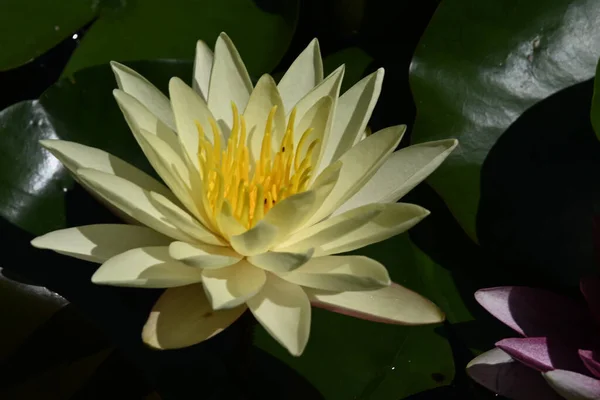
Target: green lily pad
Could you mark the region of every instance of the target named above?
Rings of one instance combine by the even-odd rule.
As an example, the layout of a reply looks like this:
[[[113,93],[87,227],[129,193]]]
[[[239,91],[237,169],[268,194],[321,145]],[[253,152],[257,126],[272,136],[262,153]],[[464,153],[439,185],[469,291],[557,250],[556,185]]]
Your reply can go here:
[[[223,31],[227,32],[236,45],[251,75],[259,76],[275,67],[287,49],[295,30],[298,8],[298,0],[273,3],[270,8],[260,7],[252,0],[176,0],[166,3],[161,0],[134,0],[130,1],[115,2],[114,6],[105,8],[99,18],[87,32],[65,68],[64,75],[69,75],[76,71],[90,66],[107,63],[112,60],[123,61],[154,59],[193,59],[197,40],[203,40],[212,47],[218,35]]]
[[[400,399],[418,392],[450,384],[454,378],[455,368],[450,344],[442,335],[445,329],[440,325],[412,327],[382,324],[341,315],[320,309],[313,308],[310,340],[303,355],[297,358],[291,356],[261,328],[256,329],[256,344],[295,368],[319,389],[326,399],[330,400],[359,398],[383,400]],[[394,281],[412,289],[436,302],[447,314],[451,322],[461,322],[471,319],[456,289],[449,273],[426,256],[409,240],[407,235],[402,235],[354,252],[376,259],[386,265]]]
[[[454,215],[472,239],[476,239],[476,221],[480,192],[481,167],[488,153],[497,140],[521,113],[538,101],[564,88],[593,76],[600,51],[600,26],[593,22],[600,14],[600,3],[593,0],[560,0],[517,2],[510,0],[495,0],[483,2],[475,0],[446,0],[440,4],[421,40],[414,56],[410,72],[410,81],[418,111],[412,138],[415,143],[451,137],[459,138],[460,145],[428,181],[444,199]]]
[[[90,0],[64,0],[58,1],[36,0],[4,0],[0,6],[0,25],[2,29],[0,33],[0,70],[10,69],[26,63],[48,50],[92,20],[97,12],[98,1]]]
[[[600,140],[600,61],[597,66],[595,78],[594,83],[594,93],[592,99],[591,116],[591,120],[592,126],[597,136]]]

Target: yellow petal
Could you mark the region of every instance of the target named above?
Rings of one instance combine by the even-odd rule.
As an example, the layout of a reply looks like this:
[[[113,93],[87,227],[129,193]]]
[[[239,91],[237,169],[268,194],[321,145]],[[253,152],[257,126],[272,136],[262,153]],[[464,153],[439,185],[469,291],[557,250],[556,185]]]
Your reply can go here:
[[[231,101],[235,103],[239,110],[244,110],[247,104],[252,90],[252,84],[245,66],[237,50],[231,40],[225,33],[221,33],[218,38],[215,45],[214,61],[210,79],[208,101],[208,105],[217,121],[221,120],[231,129],[232,123]]]
[[[166,246],[173,240],[147,227],[133,225],[117,224],[97,224],[58,230],[35,238],[31,243],[35,248],[49,249],[65,255],[92,262],[101,263],[112,257],[131,249],[152,246]]]
[[[268,274],[267,282],[259,293],[247,301],[247,305],[257,320],[273,338],[288,350],[292,355],[297,356],[301,355],[309,339],[311,316],[311,307],[307,296],[301,287],[285,281],[272,274]]]
[[[298,285],[325,290],[340,291],[361,291],[374,289],[390,285],[391,282],[386,268],[381,264],[375,260],[362,256],[326,256],[312,259],[301,267],[291,272],[278,275],[283,279],[287,281]]]
[[[417,325],[438,323],[444,321],[444,314],[435,304],[422,296],[408,289],[396,284],[390,286],[369,291],[335,292],[306,288],[305,290],[314,306],[328,309],[335,312],[359,318],[380,322],[405,325]]]
[[[115,286],[124,286],[154,288],[164,288],[188,285],[202,281],[202,270],[190,267],[170,258],[167,245],[160,247],[148,247],[133,249],[112,257],[100,266],[92,277],[92,283]]]
[[[117,81],[119,89],[135,98],[149,110],[153,114],[165,124],[174,130],[173,116],[169,100],[166,96],[144,77],[132,69],[122,64],[113,61],[110,64]]]
[[[320,166],[319,172],[332,162],[338,159],[343,154],[352,147],[356,140],[364,131],[379,97],[383,80],[384,70],[382,68],[362,79],[340,97],[337,103],[335,116],[329,139],[326,144]]]
[[[39,142],[56,157],[72,174],[76,175],[77,169],[84,168],[92,169],[119,176],[132,182],[146,190],[153,191],[174,199],[173,195],[166,186],[137,168],[115,156],[108,153],[102,150],[72,142],[59,140],[43,140]]]
[[[214,246],[198,244],[193,244],[182,242],[172,242],[169,246],[169,253],[172,258],[189,266],[199,268],[214,269],[229,266],[235,264],[243,258],[236,253],[229,248],[220,246]]]
[[[210,78],[214,56],[212,51],[201,39],[197,43],[196,48],[194,63],[193,89],[207,102]]]
[[[191,237],[180,230],[167,220],[165,216],[150,202],[150,192],[120,177],[95,170],[87,169],[79,169],[76,174],[84,183],[103,199],[130,217],[163,234],[178,240],[187,241],[192,241]]]
[[[382,204],[383,209],[379,214],[361,227],[345,235],[341,236],[336,240],[322,245],[316,250],[319,256],[339,253],[351,251],[371,244],[379,242],[401,233],[409,229],[415,225],[428,215],[429,211],[419,206],[405,203]]]
[[[342,165],[337,183],[330,194],[316,213],[312,216],[307,225],[313,224],[328,216],[353,195],[369,180],[398,144],[401,139],[406,127],[403,125],[386,128],[368,137],[353,147],[338,160]],[[328,167],[323,172],[327,171]]]
[[[262,220],[257,223],[254,227],[241,234],[231,236],[230,243],[234,250],[240,254],[247,256],[250,256],[262,253],[272,247],[277,237],[278,232],[278,228],[275,226]]]
[[[268,252],[253,256],[247,258],[248,262],[262,269],[276,273],[283,273],[292,271],[300,267],[310,260],[315,249],[308,249],[307,251],[294,253],[290,252]]]
[[[273,122],[272,141],[274,146],[278,146],[285,133],[286,125],[285,114],[282,101],[275,82],[271,76],[265,74],[259,80],[250,97],[246,108],[243,114],[245,119],[248,133],[250,154],[255,162],[260,158],[260,153],[268,115],[273,107],[277,106]]]
[[[368,203],[392,203],[397,201],[432,173],[446,158],[454,149],[458,143],[455,139],[449,139],[432,142],[428,142],[407,147],[393,153],[366,184],[351,198],[342,205],[334,214],[335,215]]]
[[[278,87],[286,111],[290,111],[295,106],[298,101],[323,80],[323,67],[318,39],[313,39],[306,48],[294,61],[279,82]]]
[[[145,343],[154,348],[161,349],[176,349],[190,346],[208,339],[220,333],[242,315],[247,307],[243,306],[227,310],[213,311],[211,306],[205,295],[201,283],[187,286],[167,289],[158,300],[151,312],[142,332],[142,338]]]
[[[234,265],[217,269],[206,269],[202,271],[204,288],[207,296],[215,310],[233,308],[242,304],[261,290],[266,281],[266,276],[265,272],[244,260]]]
[[[209,244],[224,246],[226,242],[212,233],[212,232],[183,210],[171,202],[163,196],[156,193],[150,192],[149,202],[161,213],[165,216],[170,223],[181,231],[198,241]]]
[[[376,204],[370,204],[365,206],[354,209],[342,214],[330,218],[304,229],[300,230],[275,248],[276,251],[299,251],[310,248],[317,248],[338,239],[342,236],[349,234],[362,226],[374,218],[383,210],[383,206]]]

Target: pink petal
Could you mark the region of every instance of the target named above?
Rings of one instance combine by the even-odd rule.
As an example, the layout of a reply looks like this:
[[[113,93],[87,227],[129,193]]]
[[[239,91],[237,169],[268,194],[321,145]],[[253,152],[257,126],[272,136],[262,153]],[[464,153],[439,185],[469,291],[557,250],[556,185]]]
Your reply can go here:
[[[567,400],[596,400],[600,399],[600,381],[584,375],[569,371],[561,370],[555,370],[544,373],[543,376],[553,389]]]
[[[493,349],[477,357],[468,364],[467,368],[467,372],[471,378],[481,385],[498,394],[514,400],[530,400],[534,399],[555,400],[561,400],[561,397],[556,394],[546,383],[539,372],[529,368],[522,364],[513,360],[509,355],[499,349]]]
[[[574,332],[589,332],[590,326],[588,311],[571,299],[545,290],[523,287],[498,287],[479,290],[475,294],[475,298],[485,309],[502,322],[524,336],[540,337],[545,336],[560,337],[566,340],[582,340],[582,335],[574,335]]]
[[[581,280],[580,284],[580,288],[587,301],[591,312],[594,317],[599,324],[600,322],[600,277],[589,277]]]
[[[567,345],[563,341],[542,337],[535,338],[517,338],[505,339],[498,342],[496,346],[504,351],[514,359],[528,366],[541,372],[546,372],[555,369],[567,369],[585,373],[586,371],[582,362],[577,353],[576,349]]]
[[[579,355],[582,360],[584,364],[591,373],[597,377],[600,377],[600,363],[592,350],[579,350]]]

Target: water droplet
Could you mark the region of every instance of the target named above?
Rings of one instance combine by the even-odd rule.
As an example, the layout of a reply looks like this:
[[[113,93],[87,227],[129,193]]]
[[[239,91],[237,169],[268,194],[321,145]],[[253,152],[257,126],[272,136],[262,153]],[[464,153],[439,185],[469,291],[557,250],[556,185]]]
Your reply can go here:
[[[57,31],[61,28],[57,25],[55,26],[54,27],[55,31]]]
[[[78,38],[78,34],[76,33],[72,35],[72,39],[76,40]]]
[[[391,369],[394,370],[395,370],[395,366],[392,366]]]
[[[64,190],[62,191],[66,193],[68,190],[69,189],[65,187],[61,189]]]

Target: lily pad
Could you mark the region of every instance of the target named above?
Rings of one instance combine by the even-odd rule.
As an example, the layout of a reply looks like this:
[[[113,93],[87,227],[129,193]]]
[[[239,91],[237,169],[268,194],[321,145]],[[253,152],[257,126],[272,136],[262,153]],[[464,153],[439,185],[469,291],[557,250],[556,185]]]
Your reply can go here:
[[[176,0],[166,3],[161,0],[129,0],[116,2],[111,6],[106,6],[98,19],[87,32],[65,68],[64,75],[69,75],[76,71],[90,66],[107,63],[112,60],[123,61],[154,59],[193,59],[197,40],[203,40],[212,47],[220,32],[225,31],[232,38],[245,62],[250,74],[259,76],[275,67],[287,49],[295,30],[298,13],[298,0],[292,0],[280,2],[266,2],[273,4],[268,7],[262,1],[244,0]]]
[[[291,356],[260,327],[256,331],[256,344],[273,354],[295,368],[319,389],[326,399],[330,400],[358,398],[384,400],[399,399],[426,390],[447,385],[454,379],[455,371],[452,350],[447,340],[443,336],[445,328],[440,325],[413,327],[380,324],[313,308],[310,340],[303,355],[297,359]],[[412,289],[436,302],[457,323],[471,318],[455,288],[450,274],[414,246],[405,234],[354,252],[376,259],[386,265],[394,281]]]
[[[443,198],[461,225],[473,239],[477,239],[476,218],[480,194],[481,166],[491,148],[518,116],[535,103],[564,88],[593,76],[600,51],[600,3],[594,0],[558,0],[519,2],[508,0],[494,0],[483,2],[475,0],[445,0],[440,4],[420,42],[411,64],[410,81],[418,111],[412,138],[415,143],[451,137],[459,138],[460,145],[428,181]]]

